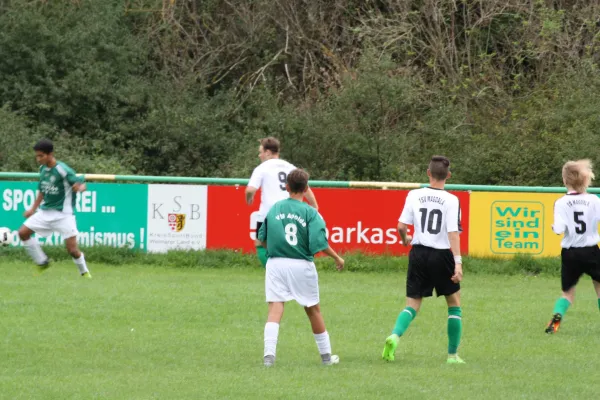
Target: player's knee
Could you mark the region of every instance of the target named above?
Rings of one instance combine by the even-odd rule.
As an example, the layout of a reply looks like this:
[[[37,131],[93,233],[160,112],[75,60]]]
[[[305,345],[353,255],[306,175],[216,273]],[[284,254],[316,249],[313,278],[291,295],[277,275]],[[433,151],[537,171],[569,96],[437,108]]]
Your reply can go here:
[[[566,292],[563,292],[563,297],[567,299],[571,304],[573,304],[575,299],[575,293],[570,291]]]
[[[77,251],[72,251],[74,252],[69,252],[70,256],[74,259],[76,260],[80,258],[81,256],[81,252]]]
[[[406,306],[409,307],[413,308],[414,310],[418,312],[422,303],[422,298],[417,298],[407,297]]]
[[[31,236],[31,234],[28,230],[27,228],[21,227],[18,231],[18,235],[20,240],[23,241],[29,240]]]
[[[81,253],[78,248],[77,245],[67,245],[67,252],[74,258],[79,258],[81,255]]]
[[[460,296],[458,291],[457,293],[451,294],[453,295],[446,296],[446,299],[448,307],[460,307]]]
[[[309,316],[316,315],[320,314],[320,308],[319,304],[317,304],[309,307],[305,307],[305,311]]]

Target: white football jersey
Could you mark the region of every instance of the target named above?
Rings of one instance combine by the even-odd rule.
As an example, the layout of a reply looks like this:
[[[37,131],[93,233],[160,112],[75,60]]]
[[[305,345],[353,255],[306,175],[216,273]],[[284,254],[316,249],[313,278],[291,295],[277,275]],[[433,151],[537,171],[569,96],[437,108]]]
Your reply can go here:
[[[261,190],[261,201],[257,222],[263,222],[270,208],[277,202],[289,197],[286,187],[287,175],[296,168],[293,164],[281,159],[271,159],[261,163],[261,164],[255,168],[247,185]]]
[[[425,246],[437,249],[450,249],[450,242],[448,236],[448,232],[461,232],[462,230],[460,223],[460,207],[458,198],[454,195],[444,190],[428,188],[421,188],[409,192],[401,215],[399,221],[407,225],[413,225],[414,229],[412,244]]]
[[[552,228],[556,234],[565,234],[561,243],[561,248],[582,247],[596,246],[600,240],[598,232],[598,224],[600,221],[600,200],[596,195],[585,193],[581,194],[573,193],[569,193],[556,201],[554,207],[554,222]]]

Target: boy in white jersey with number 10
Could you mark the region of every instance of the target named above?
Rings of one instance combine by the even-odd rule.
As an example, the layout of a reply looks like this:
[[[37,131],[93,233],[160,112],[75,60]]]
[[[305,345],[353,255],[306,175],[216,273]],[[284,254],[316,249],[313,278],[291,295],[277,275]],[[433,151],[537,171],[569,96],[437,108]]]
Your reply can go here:
[[[45,139],[38,142],[33,148],[35,152],[37,162],[41,165],[39,172],[40,180],[38,187],[39,191],[33,206],[24,213],[27,219],[18,231],[19,236],[30,256],[38,266],[39,270],[43,271],[49,267],[49,260],[36,238],[32,237],[33,233],[43,236],[48,236],[55,232],[59,233],[65,241],[66,247],[78,268],[82,277],[91,278],[84,256],[80,251],[77,245],[77,238],[78,232],[74,212],[76,201],[76,193],[85,191],[86,187],[82,177],[78,177],[72,169],[62,162],[56,160],[54,156],[54,147],[51,141]]]
[[[410,191],[408,195],[398,223],[398,230],[404,245],[413,244],[410,251],[406,285],[406,307],[398,316],[391,336],[387,338],[382,357],[385,361],[393,361],[399,340],[419,311],[423,298],[432,296],[434,287],[437,295],[445,296],[448,307],[447,329],[448,333],[448,364],[461,364],[465,362],[457,354],[462,331],[462,314],[460,304],[460,282],[462,278],[462,259],[460,253],[460,207],[458,198],[444,190],[445,182],[450,176],[450,162],[446,157],[435,156],[431,159],[427,172],[430,183],[430,187]],[[407,225],[414,225],[414,238],[407,234]]]
[[[552,228],[556,234],[564,234],[561,244],[561,276],[562,296],[556,301],[553,312],[553,316],[545,331],[550,334],[556,333],[567,310],[574,300],[576,286],[580,278],[584,274],[591,276],[594,287],[598,297],[598,305],[600,309],[600,256],[598,226],[600,222],[600,200],[597,196],[586,192],[594,177],[590,160],[568,161],[563,167],[562,172],[563,182],[567,189],[567,194],[556,201],[554,207],[554,222]]]
[[[247,205],[252,205],[256,192],[261,188],[261,201],[258,213],[256,232],[258,232],[267,214],[272,206],[280,200],[286,199],[290,196],[286,190],[286,182],[288,174],[297,167],[284,160],[279,158],[280,148],[280,142],[275,138],[269,137],[260,140],[260,145],[258,151],[261,164],[254,169],[245,192]],[[266,249],[262,246],[258,240],[254,240],[258,257],[263,266],[266,266],[267,258]],[[318,210],[318,206],[312,190],[308,188],[305,194],[306,199],[311,206]]]

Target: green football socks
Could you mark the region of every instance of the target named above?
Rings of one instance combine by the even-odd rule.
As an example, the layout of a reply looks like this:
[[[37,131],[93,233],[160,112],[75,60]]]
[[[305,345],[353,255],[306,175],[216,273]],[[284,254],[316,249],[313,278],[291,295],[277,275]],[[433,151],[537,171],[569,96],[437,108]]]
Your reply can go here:
[[[460,343],[462,331],[461,307],[448,307],[448,321],[447,325],[448,341],[448,355],[455,355],[457,352]]]
[[[393,334],[400,336],[402,336],[412,321],[416,316],[417,313],[416,310],[410,307],[407,307],[398,315],[395,326],[393,330]]]
[[[268,259],[267,254],[267,250],[262,246],[256,246],[256,250],[258,258],[260,261],[263,267],[266,267],[267,259]]]
[[[600,297],[598,300],[598,305],[600,311]]]
[[[559,314],[562,316],[564,316],[568,309],[571,303],[566,298],[562,297],[556,301],[553,312],[553,314]]]

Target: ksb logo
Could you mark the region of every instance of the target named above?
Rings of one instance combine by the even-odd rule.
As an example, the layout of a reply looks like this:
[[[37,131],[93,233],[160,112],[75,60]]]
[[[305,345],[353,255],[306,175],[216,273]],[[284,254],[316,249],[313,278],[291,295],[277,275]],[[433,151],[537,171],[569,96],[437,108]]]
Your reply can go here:
[[[172,215],[179,215],[178,219],[182,230],[186,219],[193,221],[201,219],[201,205],[198,203],[192,203],[182,204],[182,196],[174,196],[171,202],[165,203],[152,203],[152,219],[164,220],[166,215],[172,219]],[[170,220],[167,222],[174,222]]]

